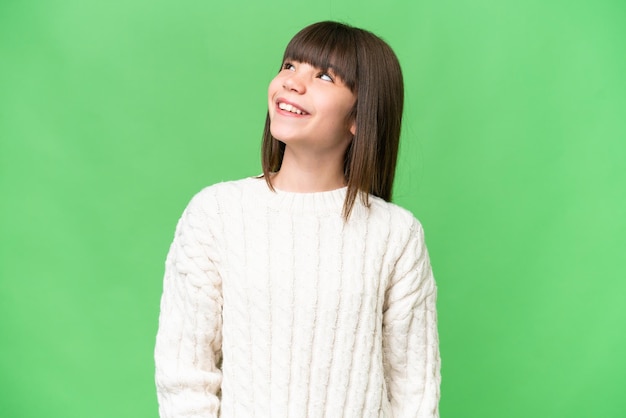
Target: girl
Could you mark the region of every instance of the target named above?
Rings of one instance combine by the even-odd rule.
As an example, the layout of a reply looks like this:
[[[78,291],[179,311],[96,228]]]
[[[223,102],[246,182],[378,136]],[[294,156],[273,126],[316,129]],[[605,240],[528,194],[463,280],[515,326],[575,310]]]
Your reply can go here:
[[[167,261],[155,353],[157,390],[161,417],[438,417],[440,370],[435,304],[436,290],[420,223],[407,211],[390,203],[403,107],[403,81],[397,58],[388,45],[370,32],[333,22],[321,22],[302,29],[287,46],[280,71],[269,85],[268,102],[269,109],[263,139],[263,176],[213,185],[201,191],[192,199],[179,221]]]

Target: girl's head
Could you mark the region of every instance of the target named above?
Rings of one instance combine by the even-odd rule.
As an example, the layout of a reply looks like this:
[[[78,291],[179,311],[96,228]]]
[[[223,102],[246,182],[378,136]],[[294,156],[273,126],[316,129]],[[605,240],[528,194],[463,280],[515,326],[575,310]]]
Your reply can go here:
[[[288,44],[283,57],[283,64],[291,62],[304,63],[326,72],[330,70],[357,98],[348,113],[348,118],[351,122],[353,135],[345,152],[343,169],[347,186],[347,192],[344,204],[344,217],[348,217],[358,194],[366,205],[368,192],[389,201],[391,197],[399,140],[403,107],[403,81],[399,63],[394,53],[386,43],[370,32],[335,22],[320,22],[302,29]],[[286,146],[271,135],[270,120],[268,113],[263,138],[262,165],[265,178],[271,188],[270,173],[279,171]]]

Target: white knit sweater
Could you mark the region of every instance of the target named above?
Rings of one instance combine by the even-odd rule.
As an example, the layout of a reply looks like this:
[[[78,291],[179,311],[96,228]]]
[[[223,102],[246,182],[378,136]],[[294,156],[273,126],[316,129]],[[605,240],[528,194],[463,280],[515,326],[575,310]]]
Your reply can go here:
[[[263,179],[251,178],[207,187],[193,198],[179,221],[167,260],[155,354],[157,391],[161,418],[204,417],[329,417],[438,417],[440,366],[435,304],[436,290],[420,223],[407,211],[373,196],[367,209],[358,197],[349,221],[344,223],[342,209],[346,188],[318,193],[271,192]]]

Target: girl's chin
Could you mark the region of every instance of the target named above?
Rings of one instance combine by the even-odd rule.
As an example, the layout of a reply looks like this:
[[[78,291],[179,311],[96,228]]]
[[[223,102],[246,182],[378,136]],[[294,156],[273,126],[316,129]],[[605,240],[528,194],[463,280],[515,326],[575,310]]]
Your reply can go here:
[[[274,138],[282,142],[287,143],[302,140],[302,135],[300,131],[296,131],[288,129],[274,129],[270,128],[271,133]]]

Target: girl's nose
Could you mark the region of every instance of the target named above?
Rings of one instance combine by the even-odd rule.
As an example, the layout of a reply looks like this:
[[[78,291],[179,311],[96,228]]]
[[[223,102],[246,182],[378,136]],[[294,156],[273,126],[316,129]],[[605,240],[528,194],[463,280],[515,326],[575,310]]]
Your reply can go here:
[[[302,76],[296,73],[294,73],[284,79],[283,88],[302,94],[306,91],[306,83],[302,80]]]

